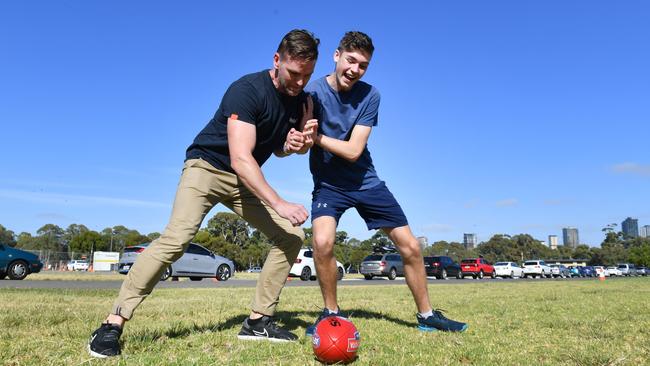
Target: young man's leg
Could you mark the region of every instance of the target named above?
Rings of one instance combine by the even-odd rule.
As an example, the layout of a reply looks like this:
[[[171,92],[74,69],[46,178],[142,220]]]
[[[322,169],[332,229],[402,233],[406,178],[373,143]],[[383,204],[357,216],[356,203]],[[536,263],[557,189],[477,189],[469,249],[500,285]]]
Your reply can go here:
[[[134,311],[145,298],[150,294],[157,283],[166,267],[182,255],[187,244],[192,240],[205,216],[218,201],[218,196],[229,189],[220,187],[220,176],[205,168],[215,169],[205,162],[195,159],[186,161],[177,191],[169,223],[161,236],[152,242],[137,258],[133,266],[129,271],[111,311],[102,326],[94,333],[88,346],[89,352],[96,357],[116,356],[120,354],[119,338],[124,323],[132,317]]]
[[[337,280],[338,272],[336,262],[334,255],[334,244],[336,237],[336,233],[337,223],[335,218],[330,216],[320,216],[312,221],[313,238],[312,242],[313,250],[313,257],[319,283],[325,307],[331,311],[338,311],[337,296]]]
[[[431,307],[428,294],[426,273],[419,243],[411,231],[410,227],[407,225],[402,227],[392,228],[384,228],[382,229],[396,245],[401,255],[404,266],[404,270],[407,284],[414,298],[419,313],[425,313],[431,311]]]
[[[264,264],[257,283],[255,296],[252,303],[251,313],[248,319],[246,319],[238,336],[240,339],[251,340],[262,339],[279,342],[296,340],[297,336],[276,326],[272,319],[283,288],[286,282],[290,269],[297,257],[304,240],[304,230],[300,227],[294,227],[289,220],[281,217],[272,209],[243,186],[240,187],[230,200],[222,202],[228,207],[267,236],[272,243],[272,247]]]

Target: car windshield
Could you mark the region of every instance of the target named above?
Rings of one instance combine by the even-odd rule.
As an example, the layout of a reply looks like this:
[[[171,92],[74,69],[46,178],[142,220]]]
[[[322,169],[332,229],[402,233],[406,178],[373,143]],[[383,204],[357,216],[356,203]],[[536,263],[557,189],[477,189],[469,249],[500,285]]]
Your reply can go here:
[[[627,266],[625,265],[619,265],[618,268],[627,268]]]
[[[474,259],[465,259],[460,263],[474,263],[477,261]]]
[[[498,262],[493,265],[497,266],[508,266],[509,263],[507,262]]]
[[[528,261],[523,264],[525,265],[535,265],[539,264],[535,261]]]
[[[142,249],[141,247],[128,247],[124,248],[124,253],[136,252]]]
[[[363,260],[366,261],[378,261],[382,260],[383,255],[369,255]]]

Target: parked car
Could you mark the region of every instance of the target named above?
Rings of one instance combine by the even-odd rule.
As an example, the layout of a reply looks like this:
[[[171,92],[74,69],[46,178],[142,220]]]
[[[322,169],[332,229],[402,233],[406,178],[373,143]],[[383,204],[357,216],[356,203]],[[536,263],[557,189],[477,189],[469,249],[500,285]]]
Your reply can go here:
[[[261,271],[261,267],[257,266],[253,267],[251,267],[245,271],[248,273],[260,273]]]
[[[638,276],[647,276],[649,274],[648,270],[649,272],[648,268],[641,266],[640,267],[636,267],[636,271]]]
[[[372,254],[366,257],[361,264],[360,273],[363,274],[366,280],[370,280],[374,277],[385,276],[390,280],[394,280],[399,276],[404,276],[404,268],[401,256],[397,253],[375,253],[377,254]]]
[[[317,273],[313,258],[313,253],[312,249],[308,248],[301,249],[297,258],[292,266],[290,270],[289,277],[298,277],[304,281],[312,280],[316,280]],[[340,262],[336,261],[337,269],[338,273],[337,275],[337,279],[340,280],[344,277],[345,273],[344,267]]]
[[[43,264],[35,254],[5,245],[0,243],[0,279],[4,279],[6,276],[13,280],[23,280],[29,273],[38,273],[42,269]]]
[[[614,266],[609,266],[608,268],[607,266],[608,273],[609,271],[610,276],[622,276],[622,274],[618,267]]]
[[[496,273],[493,265],[489,263],[483,258],[468,258],[461,261],[461,279],[465,276],[470,276],[481,279],[485,276],[489,276],[496,279]]]
[[[494,264],[495,273],[497,277],[502,277],[519,278],[523,277],[523,270],[517,263],[513,262],[498,262]]]
[[[573,266],[569,266],[570,277],[572,278],[575,277],[583,277],[583,273],[579,268],[581,267]]]
[[[565,266],[561,264],[552,264],[550,265],[551,271],[551,273],[553,277],[559,277],[564,278],[571,277],[571,274],[569,269]]]
[[[632,264],[626,263],[620,263],[622,264],[618,264],[618,268],[620,271],[622,276],[631,276],[635,274],[634,267]]]
[[[610,275],[609,271],[603,266],[594,266],[594,269],[597,277],[601,277],[601,272],[604,277],[609,277]]]
[[[68,262],[67,267],[68,271],[87,271],[89,268],[89,262],[85,260],[70,260],[72,261]]]
[[[199,281],[205,278],[215,278],[221,281],[227,281],[234,273],[234,263],[229,259],[218,255],[198,244],[190,243],[185,252],[179,259],[166,268],[161,277],[161,281],[165,281],[170,277],[188,277],[193,281]],[[126,247],[118,264],[118,272],[122,274],[127,274],[139,254],[146,249],[149,243]]]
[[[424,263],[427,276],[433,276],[439,279],[445,279],[449,276],[460,278],[461,272],[460,265],[456,262],[450,257],[446,256],[424,256]]]
[[[531,277],[537,278],[538,277],[542,278],[547,277],[552,277],[551,268],[542,260],[529,260],[524,262],[523,268],[524,272],[524,278]]]
[[[592,266],[584,266],[583,269],[586,277],[596,277],[597,275],[594,267]]]

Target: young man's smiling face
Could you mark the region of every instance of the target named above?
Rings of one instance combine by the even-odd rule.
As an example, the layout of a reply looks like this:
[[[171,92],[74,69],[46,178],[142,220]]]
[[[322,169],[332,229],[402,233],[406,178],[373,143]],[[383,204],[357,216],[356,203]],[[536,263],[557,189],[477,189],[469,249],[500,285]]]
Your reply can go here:
[[[364,52],[359,50],[347,51],[337,49],[334,54],[334,60],[336,64],[334,73],[327,77],[328,82],[336,91],[349,91],[353,86],[365,73],[369,65],[371,56]]]
[[[275,78],[274,83],[279,92],[291,96],[297,96],[307,84],[314,71],[316,60],[304,60],[293,58],[287,55],[280,56],[277,52],[274,57]]]

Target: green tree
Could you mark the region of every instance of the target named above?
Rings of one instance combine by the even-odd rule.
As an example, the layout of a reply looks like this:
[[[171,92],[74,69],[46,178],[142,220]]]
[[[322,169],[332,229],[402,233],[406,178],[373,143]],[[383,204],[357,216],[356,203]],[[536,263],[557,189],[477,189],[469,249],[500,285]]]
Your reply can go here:
[[[222,238],[225,242],[229,242],[242,247],[250,237],[251,229],[247,222],[236,214],[225,212],[219,212],[211,218],[208,222],[207,228],[212,235]]]
[[[85,231],[73,237],[69,245],[69,249],[71,253],[84,253],[91,254],[92,252],[104,250],[102,248],[104,241],[99,233],[95,231]],[[76,257],[72,259],[76,259],[77,255]]]
[[[629,260],[636,265],[650,267],[650,242],[645,241],[640,245],[632,247],[629,254]]]
[[[0,244],[6,245],[12,247],[16,246],[17,242],[16,237],[13,231],[7,229],[2,225],[0,225]]]
[[[153,232],[146,235],[148,237],[149,241],[153,241],[157,239],[161,236],[161,233],[157,232]]]
[[[64,240],[64,236],[65,232],[62,228],[56,225],[52,224],[47,224],[36,230],[39,237],[38,243],[41,247],[37,249],[48,250],[54,252],[66,252],[67,250],[66,244]]]

